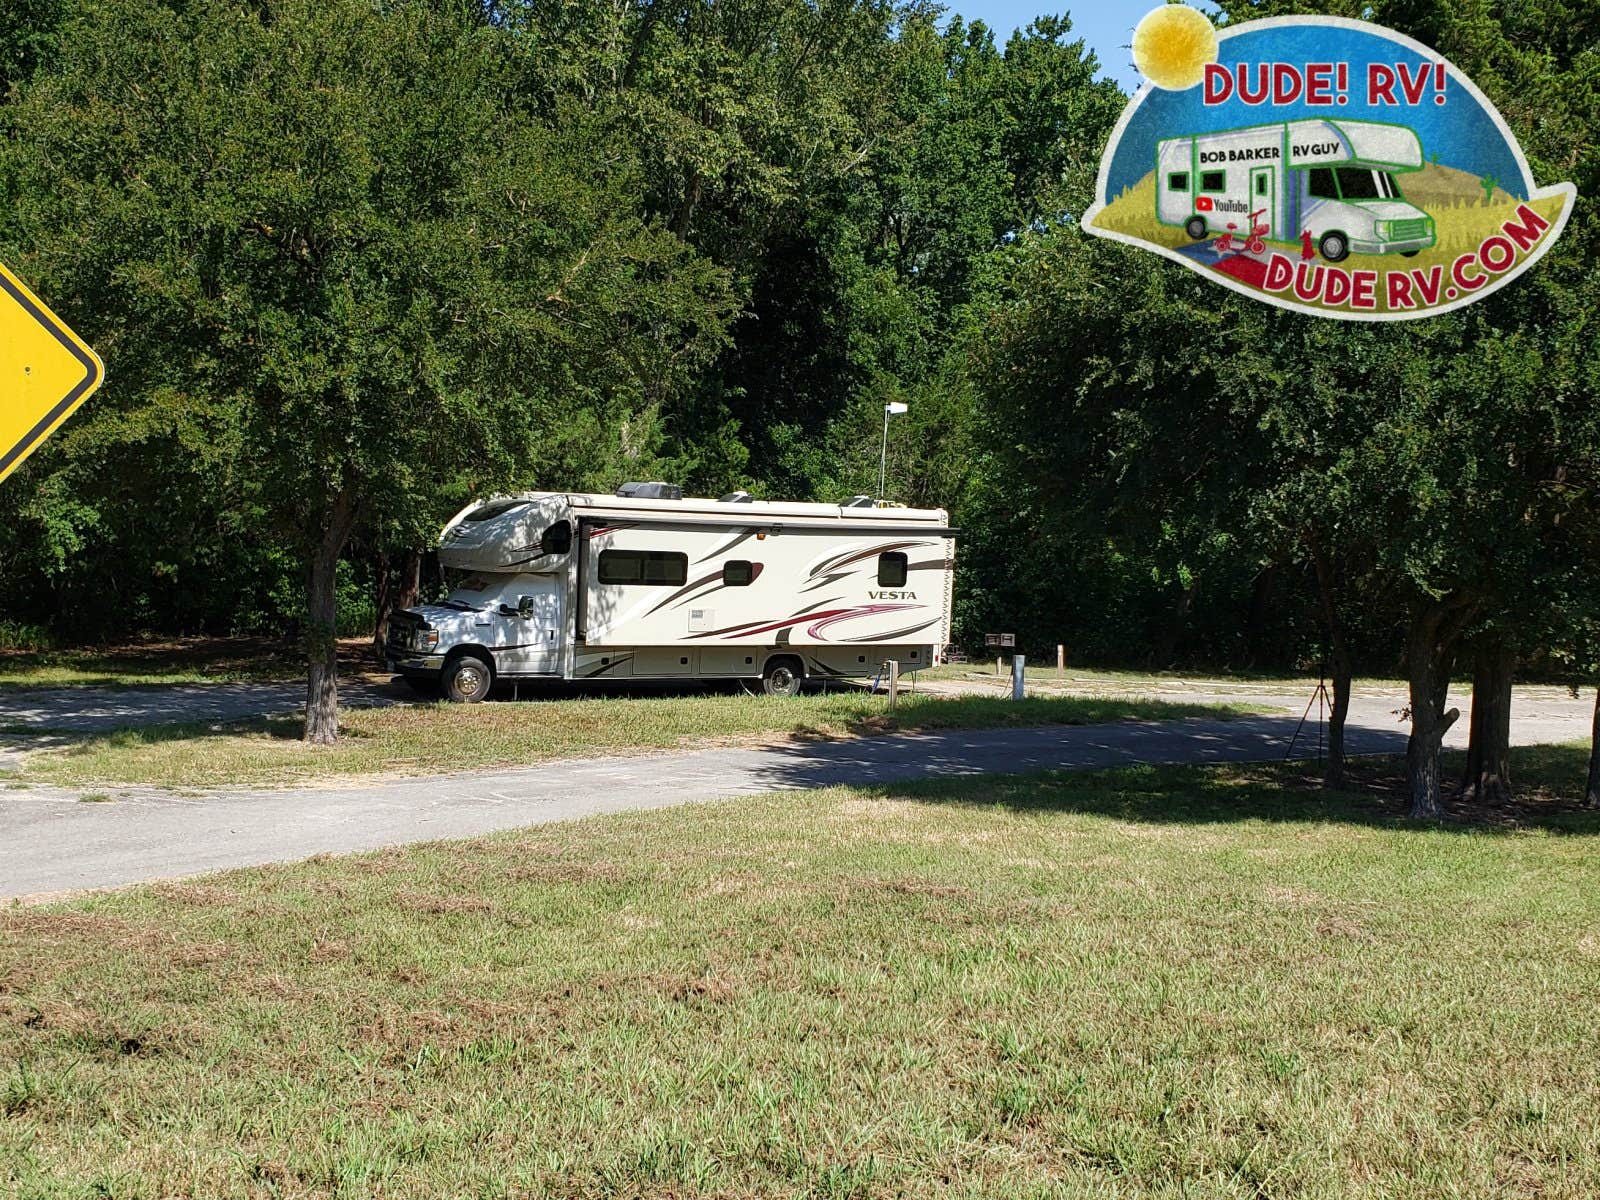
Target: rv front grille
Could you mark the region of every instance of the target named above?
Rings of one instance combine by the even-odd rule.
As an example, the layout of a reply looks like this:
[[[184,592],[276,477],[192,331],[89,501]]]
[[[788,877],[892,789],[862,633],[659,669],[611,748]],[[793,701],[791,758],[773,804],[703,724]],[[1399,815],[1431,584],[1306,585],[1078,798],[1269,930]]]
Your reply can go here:
[[[1429,221],[1426,217],[1396,220],[1392,222],[1392,227],[1391,239],[1398,241],[1411,240],[1428,236]]]

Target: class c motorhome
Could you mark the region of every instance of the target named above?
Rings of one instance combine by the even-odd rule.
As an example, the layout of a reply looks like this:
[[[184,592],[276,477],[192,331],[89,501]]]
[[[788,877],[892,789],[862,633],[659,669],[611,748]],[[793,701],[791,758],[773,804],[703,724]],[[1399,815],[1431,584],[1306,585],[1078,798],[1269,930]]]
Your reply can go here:
[[[496,681],[758,679],[768,694],[793,695],[808,680],[870,676],[891,659],[910,672],[933,664],[949,639],[954,539],[945,511],[878,506],[864,496],[843,504],[757,502],[740,492],[718,500],[687,498],[669,484],[628,484],[617,495],[529,493],[477,502],[455,516],[442,532],[438,555],[452,588],[445,602],[406,609],[392,617],[385,651],[392,667],[423,690],[440,689],[452,701],[481,701]]]
[[[1254,225],[1266,225],[1265,240],[1294,244],[1306,231],[1325,260],[1339,263],[1352,253],[1412,255],[1435,244],[1434,219],[1405,200],[1396,176],[1423,168],[1422,146],[1415,132],[1403,126],[1361,121],[1301,120],[1162,140],[1157,143],[1156,186],[1157,220],[1163,224],[1182,227],[1193,241],[1224,232],[1249,233]]]

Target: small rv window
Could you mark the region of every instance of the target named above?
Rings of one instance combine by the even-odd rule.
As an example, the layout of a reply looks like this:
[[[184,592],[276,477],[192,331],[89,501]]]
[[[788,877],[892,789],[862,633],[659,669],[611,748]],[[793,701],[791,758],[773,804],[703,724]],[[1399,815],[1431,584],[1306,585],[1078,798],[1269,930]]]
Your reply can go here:
[[[1168,175],[1168,190],[1187,193],[1189,187],[1189,177],[1187,172],[1173,172]]]
[[[1264,196],[1267,194],[1270,177],[1265,174],[1257,176],[1255,183],[1255,193],[1259,196]]]
[[[1200,174],[1200,191],[1205,192],[1222,192],[1226,190],[1226,171],[1207,171]]]
[[[598,574],[600,584],[683,585],[687,576],[687,556],[683,553],[655,551],[605,550],[599,555]]]
[[[739,587],[748,586],[756,576],[752,562],[741,560],[735,560],[724,563],[723,572],[723,585],[733,587]]]
[[[541,536],[539,548],[542,554],[565,554],[570,550],[572,539],[572,526],[569,521],[563,520],[550,525]]]
[[[883,587],[902,587],[906,584],[908,563],[907,556],[901,552],[886,552],[879,555],[878,576],[878,584]]]
[[[1333,169],[1329,168],[1313,168],[1308,173],[1308,193],[1310,197],[1320,199],[1340,199],[1335,181]]]

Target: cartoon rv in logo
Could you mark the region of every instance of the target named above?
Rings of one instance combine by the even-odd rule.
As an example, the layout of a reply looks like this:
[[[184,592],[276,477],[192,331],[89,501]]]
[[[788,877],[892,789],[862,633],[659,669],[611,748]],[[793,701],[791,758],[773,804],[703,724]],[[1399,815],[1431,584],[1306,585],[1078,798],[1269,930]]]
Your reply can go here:
[[[1263,240],[1301,244],[1308,257],[1312,246],[1327,262],[1340,263],[1352,253],[1413,255],[1436,244],[1434,220],[1405,199],[1396,176],[1423,168],[1420,138],[1405,126],[1363,121],[1301,120],[1161,140],[1157,144],[1156,195],[1157,221],[1182,228],[1196,242],[1218,233],[1260,254]]]

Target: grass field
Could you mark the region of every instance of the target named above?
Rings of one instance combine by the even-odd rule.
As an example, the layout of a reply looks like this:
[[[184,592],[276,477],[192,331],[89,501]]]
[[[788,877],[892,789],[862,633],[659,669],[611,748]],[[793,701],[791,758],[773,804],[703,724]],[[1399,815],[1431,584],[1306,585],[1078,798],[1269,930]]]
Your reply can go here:
[[[63,748],[34,752],[13,780],[68,786],[145,785],[173,787],[290,785],[320,779],[387,774],[425,774],[532,763],[553,758],[790,738],[812,739],[922,730],[1013,727],[1198,716],[1225,717],[1248,713],[1248,707],[1173,703],[1151,700],[1084,697],[1033,697],[1021,702],[989,697],[938,698],[906,695],[892,713],[884,697],[855,690],[790,698],[735,695],[644,696],[463,706],[438,704],[344,711],[340,743],[329,748],[302,744],[300,719],[287,717],[218,725],[161,725],[72,740]]]
[[[304,680],[306,668],[304,651],[294,643],[262,638],[166,638],[87,648],[0,650],[0,688],[74,686],[125,687],[150,685],[237,682],[287,682]],[[345,677],[372,672],[378,666],[367,639],[342,639],[339,647],[341,670]]]
[[[1368,763],[1369,791],[1329,796],[1279,767],[1155,769],[791,794],[550,826],[492,838],[247,871],[0,914],[0,1195],[24,1197],[731,1197],[758,1196],[1575,1198],[1600,1194],[1600,1061],[1593,1052],[1600,959],[1600,823],[1541,800],[1513,828],[1412,827]],[[1517,777],[1566,796],[1576,793],[1583,750],[1517,752]]]

